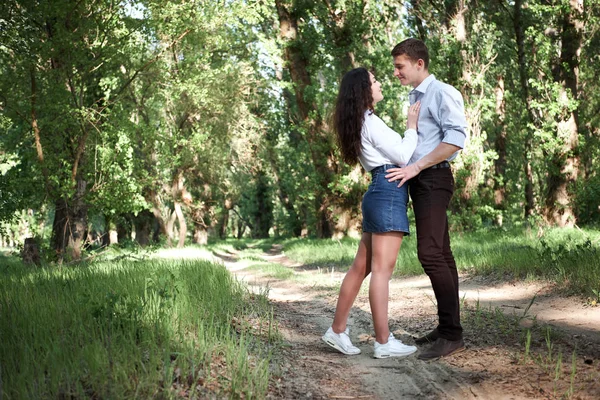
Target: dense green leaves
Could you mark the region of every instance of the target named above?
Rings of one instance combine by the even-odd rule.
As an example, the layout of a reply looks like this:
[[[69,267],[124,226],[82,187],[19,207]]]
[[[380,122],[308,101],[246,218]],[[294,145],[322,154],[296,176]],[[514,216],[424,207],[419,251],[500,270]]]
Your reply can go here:
[[[159,1],[58,1],[8,0],[1,5],[0,32],[0,220],[8,221],[24,209],[56,211],[53,227],[53,247],[60,253],[82,246],[90,230],[88,217],[105,221],[102,234],[114,224],[124,241],[133,230],[137,239],[162,236],[168,242],[205,241],[208,235],[297,236],[303,234],[323,237],[357,232],[360,226],[360,202],[369,178],[359,167],[344,165],[339,158],[329,120],[341,76],[352,67],[365,66],[373,70],[382,84],[385,100],[378,105],[377,113],[398,132],[404,131],[407,92],[392,75],[390,48],[409,35],[424,39],[430,50],[432,74],[463,92],[470,133],[468,144],[454,164],[457,188],[452,207],[457,230],[493,224],[519,224],[533,214],[550,224],[598,223],[598,139],[600,135],[598,62],[600,5],[595,2],[495,2],[453,1],[439,2],[367,0],[260,0],[163,2]]]

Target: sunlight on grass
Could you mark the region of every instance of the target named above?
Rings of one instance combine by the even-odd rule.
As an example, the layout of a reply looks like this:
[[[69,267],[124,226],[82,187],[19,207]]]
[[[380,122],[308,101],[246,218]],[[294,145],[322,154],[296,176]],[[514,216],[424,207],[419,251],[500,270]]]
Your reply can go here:
[[[551,280],[570,292],[592,296],[600,290],[600,271],[597,267],[600,262],[600,231],[573,229],[547,229],[540,238],[535,232],[491,230],[471,233],[451,234],[452,248],[459,270],[473,274],[493,275],[527,279],[536,279]],[[324,239],[291,239],[283,242],[285,255],[293,260],[310,266],[323,268],[334,267],[346,272],[353,260],[360,241],[351,239],[336,240]],[[394,273],[396,277],[422,274],[423,270],[417,258],[416,237],[410,236],[404,239]]]
[[[269,344],[277,335],[268,301],[259,299],[263,295],[252,294],[221,265],[205,261],[162,260],[102,262],[78,266],[26,267],[4,256],[0,277],[0,355],[3,390],[8,398],[129,398],[172,397],[184,390],[196,397],[206,396],[260,398],[266,395],[268,382]],[[159,252],[161,257],[193,257],[201,248]],[[260,332],[270,332],[263,337],[252,335],[248,330],[240,329],[240,321],[264,327]]]
[[[253,263],[246,268],[248,271],[252,271],[259,272],[261,275],[278,279],[291,279],[296,275],[292,269],[281,265],[268,262],[265,261],[261,262],[257,262]]]
[[[343,271],[347,271],[353,262],[359,243],[358,239],[345,238],[341,240],[317,239],[292,239],[284,242],[284,254],[293,260],[309,266],[324,268],[335,267]],[[405,275],[416,275],[422,273],[422,269],[417,259],[415,240],[411,237],[406,237],[403,242],[402,247],[399,253],[394,275],[398,276]]]
[[[178,259],[183,259],[194,260],[203,259],[210,260],[215,258],[211,252],[204,247],[186,247],[184,248],[172,248],[160,249],[156,252],[151,255],[151,258],[158,259],[169,259],[173,260]]]

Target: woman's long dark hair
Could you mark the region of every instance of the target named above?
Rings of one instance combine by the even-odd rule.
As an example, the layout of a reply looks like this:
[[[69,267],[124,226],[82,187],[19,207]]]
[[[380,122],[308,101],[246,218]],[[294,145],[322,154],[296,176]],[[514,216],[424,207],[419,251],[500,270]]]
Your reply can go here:
[[[337,136],[337,141],[341,151],[343,160],[350,165],[356,164],[361,151],[361,135],[365,111],[373,108],[373,101],[370,77],[368,71],[364,68],[355,68],[344,75],[341,82],[333,118],[333,126]]]

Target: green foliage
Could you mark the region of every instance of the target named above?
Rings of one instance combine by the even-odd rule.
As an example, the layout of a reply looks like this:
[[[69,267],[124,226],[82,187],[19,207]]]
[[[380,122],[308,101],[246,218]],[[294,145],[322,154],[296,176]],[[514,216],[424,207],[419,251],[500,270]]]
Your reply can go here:
[[[430,48],[430,71],[463,93],[470,135],[466,147],[452,163],[457,185],[451,208],[454,229],[464,231],[499,225],[521,226],[525,209],[535,214],[528,223],[543,219],[553,224],[561,213],[573,213],[572,222],[594,225],[600,222],[597,191],[600,129],[598,77],[598,3],[586,2],[582,14],[568,1],[494,2],[393,2],[386,0],[279,1],[167,2],[148,0],[115,4],[109,0],[72,2],[64,0],[40,4],[27,0],[8,0],[0,6],[3,17],[0,26],[0,221],[11,221],[26,209],[51,211],[58,201],[66,203],[68,213],[80,212],[83,226],[88,214],[134,220],[151,209],[165,242],[190,222],[195,233],[285,237],[345,235],[360,225],[360,202],[369,178],[361,168],[342,164],[329,123],[341,76],[356,65],[371,68],[382,84],[385,99],[377,105],[377,115],[398,132],[404,131],[408,91],[392,75],[390,48],[408,36],[423,38]],[[61,227],[53,224],[54,236],[75,227]],[[184,217],[170,223],[180,207]],[[568,29],[572,21],[577,27],[575,37]],[[522,44],[517,41],[519,29],[523,30]],[[576,86],[568,86],[576,71]]]
[[[586,180],[581,180],[577,182],[576,189],[576,210],[582,224],[593,224],[597,226],[600,221],[600,174],[595,174]]]

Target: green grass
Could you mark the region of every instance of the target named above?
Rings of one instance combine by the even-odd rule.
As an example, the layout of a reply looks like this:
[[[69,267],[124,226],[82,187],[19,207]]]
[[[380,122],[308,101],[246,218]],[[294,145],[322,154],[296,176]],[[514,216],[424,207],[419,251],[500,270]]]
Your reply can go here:
[[[292,279],[295,274],[292,269],[279,264],[272,263],[266,262],[255,262],[245,269],[251,271],[255,271],[259,272],[264,276],[270,277],[283,280],[286,279]]]
[[[225,240],[210,241],[206,247],[209,251],[228,252],[244,251],[246,253],[252,253],[261,254],[268,251],[272,246],[274,244],[279,242],[275,238],[264,239],[234,239],[230,238]]]
[[[183,390],[191,397],[264,398],[267,391],[269,375],[270,343],[278,338],[272,323],[272,314],[265,296],[252,294],[222,266],[205,261],[163,260],[100,262],[71,266],[36,268],[23,266],[16,258],[0,256],[0,357],[2,388],[6,399],[57,398],[177,398]]]
[[[513,231],[491,230],[469,233],[451,234],[452,247],[459,270],[469,273],[513,278],[549,280],[555,282],[562,288],[570,293],[581,294],[595,299],[600,291],[600,231],[594,230],[566,229],[548,229],[539,239],[536,234],[525,231]],[[292,260],[315,267],[335,267],[346,271],[352,263],[358,244],[356,239],[333,240],[303,239],[291,239],[284,242],[284,252]],[[405,238],[400,251],[394,275],[399,276],[423,274],[417,256],[415,235]]]
[[[326,269],[333,267],[339,270],[346,271],[352,263],[359,243],[359,239],[345,238],[341,240],[319,239],[291,239],[283,242],[285,255],[291,259],[306,265],[307,267],[322,268]],[[416,242],[413,237],[408,237],[403,240],[402,248],[399,254],[394,275],[416,275],[422,273],[422,269],[417,259]]]

